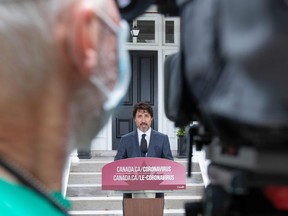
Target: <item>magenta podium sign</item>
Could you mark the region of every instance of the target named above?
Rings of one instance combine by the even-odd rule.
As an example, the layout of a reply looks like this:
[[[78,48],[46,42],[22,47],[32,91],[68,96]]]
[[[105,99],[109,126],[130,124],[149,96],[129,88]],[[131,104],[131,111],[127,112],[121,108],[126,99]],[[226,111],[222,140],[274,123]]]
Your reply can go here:
[[[186,189],[186,172],[184,166],[174,161],[165,159],[158,158],[144,157],[137,158],[132,158],[115,161],[110,163],[106,165],[102,168],[102,190],[134,190],[132,191],[141,190],[182,190]]]

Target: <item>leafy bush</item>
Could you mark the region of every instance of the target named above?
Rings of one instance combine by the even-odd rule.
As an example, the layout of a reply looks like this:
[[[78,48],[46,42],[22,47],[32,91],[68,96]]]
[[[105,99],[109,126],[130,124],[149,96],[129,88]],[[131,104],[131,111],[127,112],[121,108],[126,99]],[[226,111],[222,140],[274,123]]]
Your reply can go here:
[[[176,131],[176,135],[179,136],[184,136],[185,134],[185,127],[182,127],[180,128]]]

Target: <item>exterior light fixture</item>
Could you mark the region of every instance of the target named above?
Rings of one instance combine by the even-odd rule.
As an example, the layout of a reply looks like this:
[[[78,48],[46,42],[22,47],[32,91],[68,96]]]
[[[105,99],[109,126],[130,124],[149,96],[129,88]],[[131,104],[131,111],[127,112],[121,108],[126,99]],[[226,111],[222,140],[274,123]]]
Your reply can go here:
[[[138,37],[139,33],[140,33],[140,29],[135,26],[134,26],[130,32],[133,38],[134,37]]]

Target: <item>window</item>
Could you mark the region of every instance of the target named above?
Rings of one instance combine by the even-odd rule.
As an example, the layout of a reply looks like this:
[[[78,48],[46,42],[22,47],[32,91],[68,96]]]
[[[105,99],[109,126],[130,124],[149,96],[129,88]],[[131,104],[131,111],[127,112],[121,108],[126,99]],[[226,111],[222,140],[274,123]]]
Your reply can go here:
[[[175,43],[174,36],[175,32],[174,32],[175,30],[174,25],[174,21],[170,20],[172,21],[168,20],[170,21],[165,21],[165,43]]]
[[[163,44],[166,45],[179,45],[180,43],[180,19],[178,18],[165,18],[163,24]]]
[[[128,43],[135,45],[149,45],[153,46],[158,45],[163,46],[179,46],[180,42],[180,18],[174,17],[173,18],[169,17],[165,17],[156,13],[148,13],[128,23],[131,31],[136,26],[139,30],[139,35],[136,37],[132,37],[131,33],[128,39]]]
[[[131,31],[133,27],[137,27],[139,30],[139,35],[136,37],[132,37],[131,33],[128,40],[128,43],[143,45],[146,44],[153,45],[153,46],[159,43],[159,36],[161,29],[159,29],[160,23],[160,15],[150,14],[146,14],[128,23]]]
[[[137,38],[137,43],[155,43],[155,21],[145,20],[137,20],[137,26],[140,30],[139,36]]]

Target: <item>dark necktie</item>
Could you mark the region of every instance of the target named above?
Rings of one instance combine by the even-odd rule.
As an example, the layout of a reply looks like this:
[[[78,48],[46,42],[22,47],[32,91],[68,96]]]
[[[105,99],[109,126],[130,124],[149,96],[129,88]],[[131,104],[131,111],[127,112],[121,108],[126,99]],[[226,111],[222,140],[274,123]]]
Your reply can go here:
[[[140,143],[140,148],[142,155],[142,157],[145,157],[145,153],[146,154],[148,150],[147,146],[147,142],[145,138],[146,134],[142,134],[141,145]]]

